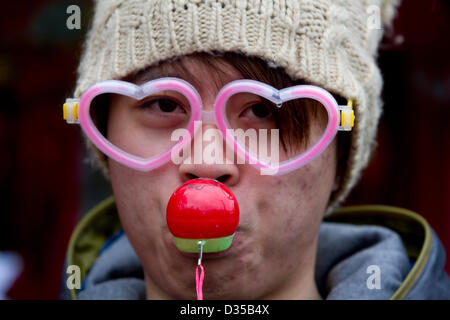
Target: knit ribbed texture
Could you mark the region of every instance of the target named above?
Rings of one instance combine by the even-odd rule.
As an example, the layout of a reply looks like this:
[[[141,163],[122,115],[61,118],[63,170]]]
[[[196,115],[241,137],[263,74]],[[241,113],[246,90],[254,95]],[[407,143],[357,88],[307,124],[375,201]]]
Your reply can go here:
[[[368,29],[369,7],[374,5],[380,8],[381,20],[385,26],[391,23],[400,0],[191,0],[97,0],[95,6],[95,13],[78,70],[78,80],[74,95],[78,99],[88,87],[96,82],[109,79],[119,79],[144,68],[165,60],[196,52],[221,51],[232,51],[263,58],[272,66],[282,66],[293,79],[301,79],[355,101],[355,126],[351,134],[351,146],[346,171],[341,180],[340,188],[331,200],[327,209],[327,214],[341,203],[358,180],[362,171],[367,165],[374,146],[378,123],[382,110],[381,94],[382,80],[376,61],[377,48],[382,35],[382,30]],[[87,140],[89,146],[107,177],[105,157]]]

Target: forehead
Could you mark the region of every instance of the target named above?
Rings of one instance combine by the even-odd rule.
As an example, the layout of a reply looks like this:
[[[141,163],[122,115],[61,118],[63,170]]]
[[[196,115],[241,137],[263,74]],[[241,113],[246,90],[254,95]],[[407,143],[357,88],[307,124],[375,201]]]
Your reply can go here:
[[[243,79],[241,73],[228,62],[219,57],[209,56],[184,56],[172,61],[166,61],[158,65],[147,68],[140,71],[132,77],[131,81],[137,84],[142,84],[149,81],[164,77],[176,77],[184,80],[190,83],[199,91],[209,87],[219,89],[229,82],[234,80]]]
[[[149,81],[163,77],[175,77],[183,79],[191,84],[202,94],[206,94],[213,91],[217,92],[222,87],[229,82],[243,78],[242,74],[228,62],[218,57],[203,57],[185,56],[173,61],[168,61],[164,62],[159,65],[150,67],[140,71],[130,80],[137,84],[142,84]]]

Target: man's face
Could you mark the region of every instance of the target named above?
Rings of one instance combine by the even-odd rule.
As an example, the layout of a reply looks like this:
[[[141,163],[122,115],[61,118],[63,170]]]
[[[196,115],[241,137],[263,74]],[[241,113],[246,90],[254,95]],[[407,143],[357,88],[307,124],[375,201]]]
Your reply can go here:
[[[260,171],[247,164],[177,164],[170,162],[150,172],[141,172],[126,167],[112,160],[108,160],[113,191],[123,227],[143,266],[147,289],[147,298],[195,299],[195,281],[194,276],[197,259],[196,255],[183,253],[176,248],[166,222],[166,207],[171,194],[184,182],[197,177],[217,179],[225,184],[236,196],[240,210],[240,223],[231,247],[222,253],[204,254],[202,263],[205,269],[204,295],[206,299],[264,299],[277,298],[294,299],[309,296],[306,292],[314,289],[314,268],[318,231],[331,192],[334,187],[336,168],[336,139],[325,151],[307,165],[287,174],[276,176],[261,175]],[[108,139],[133,141],[132,130],[126,130],[134,124],[123,113],[122,105],[128,102],[129,98],[115,96],[111,101],[108,125]],[[211,110],[218,91],[211,76],[199,61],[185,57],[183,63],[191,73],[199,75],[201,82],[196,89],[200,92],[204,109]],[[229,82],[243,77],[229,64]],[[322,131],[313,124],[311,130],[318,138]],[[212,124],[204,124],[203,129],[212,128]]]

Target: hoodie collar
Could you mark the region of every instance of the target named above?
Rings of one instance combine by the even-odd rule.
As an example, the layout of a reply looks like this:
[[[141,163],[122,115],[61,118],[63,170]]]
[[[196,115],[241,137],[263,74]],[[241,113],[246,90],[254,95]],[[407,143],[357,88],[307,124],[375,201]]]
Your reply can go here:
[[[389,206],[351,206],[338,209],[325,218],[320,227],[316,261],[315,279],[321,296],[327,299],[403,299],[417,280],[424,268],[431,248],[431,230],[423,218],[411,211]],[[112,195],[87,213],[76,228],[70,240],[67,261],[69,265],[74,264],[80,266],[83,285],[82,290],[71,289],[71,299],[145,299],[145,286],[142,267],[138,258],[122,229]],[[380,281],[378,286],[375,278],[377,271]]]

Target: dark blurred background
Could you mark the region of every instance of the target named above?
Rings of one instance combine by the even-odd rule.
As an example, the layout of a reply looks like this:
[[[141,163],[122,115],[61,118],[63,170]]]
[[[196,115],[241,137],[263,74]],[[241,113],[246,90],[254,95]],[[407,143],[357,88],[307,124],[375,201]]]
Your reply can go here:
[[[0,251],[15,251],[23,258],[24,266],[22,274],[8,294],[12,299],[57,299],[68,240],[77,220],[90,208],[111,193],[110,188],[98,172],[93,171],[84,161],[85,151],[78,126],[68,125],[62,118],[62,103],[71,95],[76,79],[76,68],[80,57],[82,44],[92,13],[92,1],[41,0],[37,1],[8,1],[2,3],[0,54],[0,91],[2,99],[0,103],[0,198],[2,205],[0,228]],[[450,3],[446,0],[407,0],[401,7],[395,23],[395,31],[384,38],[379,59],[385,81],[384,94],[385,110],[380,123],[378,138],[379,145],[360,183],[345,204],[384,204],[402,207],[420,213],[436,231],[450,256],[450,36]],[[70,30],[65,26],[69,14],[65,11],[72,3],[81,7],[81,29]],[[450,264],[447,260],[446,270],[450,274]]]

